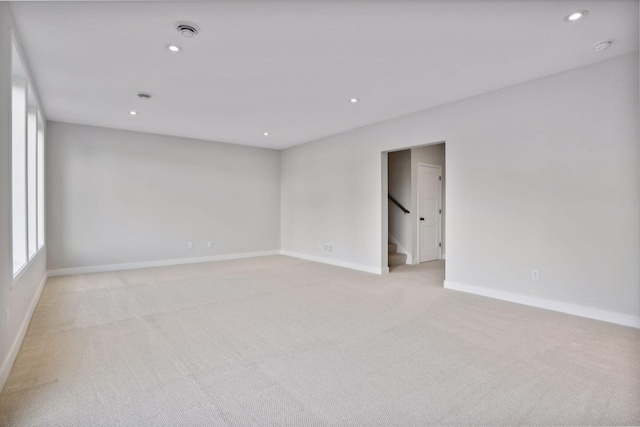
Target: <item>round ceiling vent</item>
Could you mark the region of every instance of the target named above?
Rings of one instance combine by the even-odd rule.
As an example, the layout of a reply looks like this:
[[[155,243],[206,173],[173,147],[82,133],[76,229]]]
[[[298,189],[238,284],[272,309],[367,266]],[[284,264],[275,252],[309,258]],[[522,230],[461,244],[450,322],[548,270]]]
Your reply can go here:
[[[612,41],[608,40],[606,41],[600,42],[594,45],[594,47],[596,51],[600,51],[608,49],[612,44]]]
[[[192,23],[186,22],[177,22],[176,27],[177,31],[183,36],[188,38],[192,38],[196,36],[200,30],[198,26]]]

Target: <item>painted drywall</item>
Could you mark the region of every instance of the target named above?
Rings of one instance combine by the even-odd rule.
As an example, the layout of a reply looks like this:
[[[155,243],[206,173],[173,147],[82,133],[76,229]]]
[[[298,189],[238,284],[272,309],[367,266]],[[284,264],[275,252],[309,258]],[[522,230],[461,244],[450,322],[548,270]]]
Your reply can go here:
[[[11,54],[11,33],[15,27],[7,2],[0,2],[0,243],[0,391],[4,385],[19,349],[33,309],[38,300],[46,275],[46,245],[28,264],[14,283],[12,267],[11,198]],[[7,308],[10,312],[9,319],[7,324]],[[19,37],[16,32],[16,39],[20,48]],[[28,71],[28,63],[24,63]]]
[[[417,219],[418,209],[418,184],[418,164],[423,163],[433,165],[441,166],[442,170],[442,232],[441,236],[442,248],[442,256],[445,257],[446,245],[446,179],[445,144],[441,143],[432,145],[413,148],[411,150],[411,203],[412,203],[411,240],[412,250],[414,255],[413,264],[420,264],[417,258],[418,250],[418,223]]]
[[[411,150],[402,150],[388,153],[388,193],[393,197],[403,206],[411,212],[409,214],[404,213],[399,207],[389,200],[388,207],[388,221],[389,241],[398,245],[398,252],[403,253],[408,255],[408,259],[411,259],[412,237],[412,222],[413,214],[411,211],[412,201],[412,180],[411,182],[412,168],[411,164],[412,158],[412,154]]]
[[[447,203],[447,281],[640,317],[640,191],[638,127],[638,53],[634,53],[359,129],[285,150],[282,155],[282,249],[325,258],[316,244],[320,241],[334,242],[334,260],[381,269],[381,225],[385,223],[381,185],[381,152],[446,141]],[[540,281],[531,280],[531,268],[540,269]]]
[[[56,122],[48,122],[48,136],[47,174],[50,205],[48,210],[49,248],[48,265],[51,270],[164,260],[181,259],[280,250],[280,151]],[[187,245],[190,241],[195,245],[191,250]]]

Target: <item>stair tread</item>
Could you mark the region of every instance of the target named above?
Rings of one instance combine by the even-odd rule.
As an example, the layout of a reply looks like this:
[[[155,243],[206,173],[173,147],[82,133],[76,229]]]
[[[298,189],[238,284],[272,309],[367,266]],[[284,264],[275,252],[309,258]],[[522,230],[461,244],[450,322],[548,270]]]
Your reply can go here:
[[[406,254],[398,253],[390,253],[388,257],[388,266],[391,267],[406,264],[407,256]]]

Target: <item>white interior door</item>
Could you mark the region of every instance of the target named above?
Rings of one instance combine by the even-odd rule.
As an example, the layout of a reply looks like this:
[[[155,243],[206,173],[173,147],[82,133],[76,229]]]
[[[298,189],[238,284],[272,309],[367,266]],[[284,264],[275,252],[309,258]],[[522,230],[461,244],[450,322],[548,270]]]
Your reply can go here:
[[[419,259],[421,263],[428,261],[437,260],[441,258],[441,167],[429,165],[420,164],[418,168],[418,227]]]

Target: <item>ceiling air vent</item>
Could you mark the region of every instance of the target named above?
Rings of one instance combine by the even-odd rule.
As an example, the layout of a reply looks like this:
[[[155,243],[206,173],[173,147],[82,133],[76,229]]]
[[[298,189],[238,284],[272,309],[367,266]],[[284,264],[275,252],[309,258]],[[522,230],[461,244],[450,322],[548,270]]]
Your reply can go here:
[[[151,94],[142,92],[138,92],[140,93],[137,93],[137,97],[142,100],[149,100],[152,96]]]
[[[183,36],[188,38],[192,38],[196,36],[200,30],[198,26],[192,23],[186,22],[177,22],[176,27],[177,31]]]

